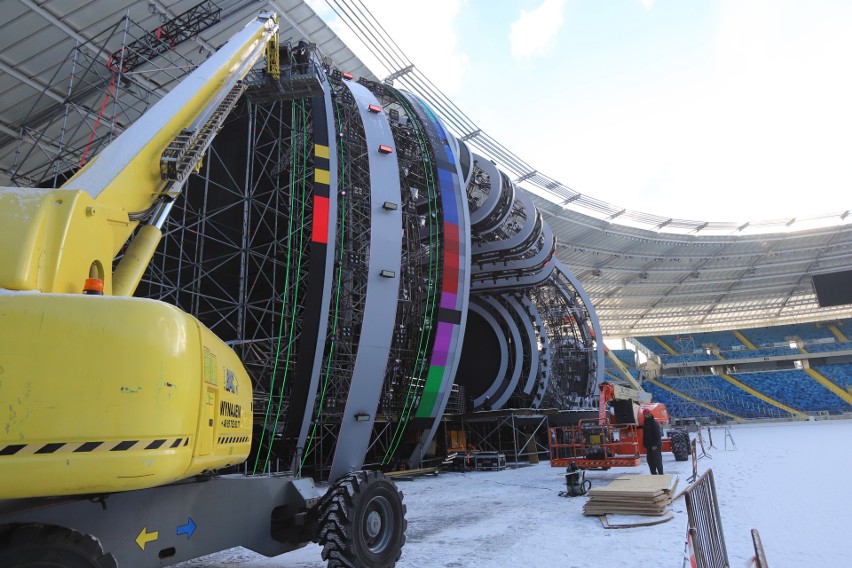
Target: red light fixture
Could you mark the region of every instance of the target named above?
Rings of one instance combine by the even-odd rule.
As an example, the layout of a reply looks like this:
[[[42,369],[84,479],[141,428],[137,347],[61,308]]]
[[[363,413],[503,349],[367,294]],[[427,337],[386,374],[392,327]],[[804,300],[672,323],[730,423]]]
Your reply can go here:
[[[393,152],[393,150],[390,146],[384,145],[380,145],[378,150],[380,151],[378,152],[385,154],[389,154]]]
[[[369,112],[374,113],[380,113],[382,109],[379,105],[371,104],[368,107]]]

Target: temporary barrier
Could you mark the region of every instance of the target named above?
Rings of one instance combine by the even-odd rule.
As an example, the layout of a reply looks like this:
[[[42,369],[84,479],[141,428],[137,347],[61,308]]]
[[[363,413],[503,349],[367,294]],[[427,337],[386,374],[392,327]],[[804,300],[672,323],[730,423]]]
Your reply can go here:
[[[688,482],[693,483],[698,477],[698,462],[697,447],[696,440],[692,438],[691,443],[691,451],[692,471],[692,475],[688,478]]]
[[[688,486],[684,493],[688,512],[689,536],[694,551],[695,563],[695,568],[729,568],[729,563],[725,544],[712,469],[709,469]]]
[[[768,568],[768,566],[760,537],[757,529],[752,529],[751,531],[755,552],[755,556],[751,565],[755,568]]]

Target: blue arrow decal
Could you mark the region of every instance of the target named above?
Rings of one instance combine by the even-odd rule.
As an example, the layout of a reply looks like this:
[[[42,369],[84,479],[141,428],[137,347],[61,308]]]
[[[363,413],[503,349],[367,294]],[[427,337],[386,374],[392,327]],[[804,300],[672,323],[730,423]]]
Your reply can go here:
[[[196,529],[196,525],[193,520],[189,516],[187,524],[183,525],[177,527],[176,535],[186,534],[188,541],[192,536]]]

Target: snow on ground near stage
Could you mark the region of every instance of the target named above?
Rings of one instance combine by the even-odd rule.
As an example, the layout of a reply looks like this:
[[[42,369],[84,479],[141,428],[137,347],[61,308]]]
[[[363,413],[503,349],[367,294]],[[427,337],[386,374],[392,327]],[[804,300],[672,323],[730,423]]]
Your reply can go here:
[[[398,482],[408,509],[407,541],[398,568],[564,567],[595,568],[650,566],[682,568],[687,515],[683,496],[670,505],[675,519],[656,526],[604,530],[598,518],[581,515],[585,497],[563,498],[557,494],[565,488],[563,470],[544,463],[493,472],[445,473]],[[848,482],[852,464],[852,420],[732,426],[727,451],[725,429],[712,429],[713,448],[708,447],[707,430],[703,431],[708,456],[699,460],[699,473],[713,468],[729,558],[733,567],[748,567],[753,553],[750,529],[759,529],[770,568],[845,565],[852,517],[852,485]],[[267,568],[271,567],[324,568],[317,544],[271,560],[239,548],[178,565],[184,568]],[[648,472],[644,463],[642,467],[586,472],[595,487],[603,485],[619,475]],[[665,471],[679,477],[678,493],[685,487],[692,470],[690,462],[676,462],[671,454],[664,456]]]

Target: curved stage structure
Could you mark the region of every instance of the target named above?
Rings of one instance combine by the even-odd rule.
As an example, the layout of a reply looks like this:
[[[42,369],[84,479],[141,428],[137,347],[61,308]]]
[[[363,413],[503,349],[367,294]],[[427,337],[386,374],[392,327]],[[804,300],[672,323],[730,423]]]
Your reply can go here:
[[[239,353],[254,382],[255,435],[248,469],[256,473],[286,469],[334,480],[366,463],[389,468],[418,466],[430,454],[444,412],[462,413],[504,408],[569,408],[593,391],[603,372],[603,351],[595,348],[600,329],[592,305],[580,285],[554,255],[556,240],[531,199],[489,160],[470,151],[419,97],[391,86],[352,78],[315,58],[297,60],[289,50],[283,50],[280,82],[260,73],[253,75],[246,94],[215,140],[203,172],[193,177],[163,231],[167,236],[137,293],[175,303],[201,320]]]

